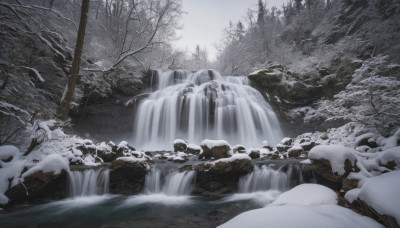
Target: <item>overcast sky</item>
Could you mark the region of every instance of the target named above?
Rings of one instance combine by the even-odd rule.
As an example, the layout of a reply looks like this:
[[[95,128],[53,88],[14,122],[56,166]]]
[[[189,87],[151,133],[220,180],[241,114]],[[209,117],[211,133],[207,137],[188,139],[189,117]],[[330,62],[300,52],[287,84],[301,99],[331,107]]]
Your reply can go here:
[[[183,28],[179,33],[182,38],[176,42],[176,46],[183,49],[187,48],[192,53],[198,43],[202,47],[206,47],[208,51],[210,59],[215,59],[216,51],[213,45],[222,37],[223,29],[228,26],[230,20],[235,23],[239,20],[242,20],[246,15],[247,9],[250,8],[256,10],[257,8],[258,0],[183,0],[183,10],[188,13],[183,16]],[[268,0],[268,8],[275,6],[280,7],[285,0]]]

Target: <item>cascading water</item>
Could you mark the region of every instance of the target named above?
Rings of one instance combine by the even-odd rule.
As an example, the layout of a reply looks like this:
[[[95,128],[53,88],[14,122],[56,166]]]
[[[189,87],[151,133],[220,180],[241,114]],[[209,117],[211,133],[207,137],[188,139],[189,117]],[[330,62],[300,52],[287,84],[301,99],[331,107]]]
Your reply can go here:
[[[71,197],[84,196],[100,195],[108,193],[109,185],[109,169],[100,168],[98,169],[89,169],[81,171],[69,171],[69,193]]]
[[[268,166],[264,165],[260,168],[256,166],[253,172],[244,177],[240,179],[239,184],[239,192],[244,193],[260,191],[273,190],[285,191],[297,185],[307,182],[313,181],[313,173],[307,169],[303,170],[300,164],[288,164],[276,170]]]
[[[182,172],[174,171],[170,172],[166,171],[163,172],[159,167],[153,167],[146,176],[145,184],[144,188],[144,192],[149,194],[154,193],[163,193],[167,195],[188,195],[191,193],[195,177],[195,171],[188,171]]]
[[[183,71],[172,71],[163,73],[158,71],[153,71],[152,75],[151,86],[153,93],[147,98],[141,101],[138,106],[135,121],[133,144],[139,148],[149,150],[164,150],[170,148],[174,139],[181,138],[193,143],[199,144],[203,139],[224,139],[231,143],[240,143],[250,147],[260,145],[262,141],[267,140],[274,144],[278,143],[282,136],[279,124],[273,110],[258,91],[250,86],[247,77],[221,76],[218,72],[211,70],[202,70],[197,72]]]

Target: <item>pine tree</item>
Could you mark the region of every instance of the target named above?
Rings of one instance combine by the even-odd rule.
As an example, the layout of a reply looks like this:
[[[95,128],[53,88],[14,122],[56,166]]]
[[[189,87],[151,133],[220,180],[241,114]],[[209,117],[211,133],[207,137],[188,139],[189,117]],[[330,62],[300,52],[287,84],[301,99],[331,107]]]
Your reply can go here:
[[[264,25],[264,21],[265,11],[264,4],[262,0],[259,0],[258,5],[258,15],[257,22],[258,26],[263,27]]]

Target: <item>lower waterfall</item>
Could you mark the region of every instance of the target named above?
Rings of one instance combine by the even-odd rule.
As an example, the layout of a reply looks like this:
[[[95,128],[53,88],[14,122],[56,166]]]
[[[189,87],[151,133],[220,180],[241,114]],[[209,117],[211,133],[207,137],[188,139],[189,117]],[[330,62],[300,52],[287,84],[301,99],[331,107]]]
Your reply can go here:
[[[307,182],[313,182],[314,180],[313,173],[308,170],[303,170],[300,164],[288,164],[278,169],[274,169],[268,166],[264,165],[260,167],[255,166],[254,171],[239,180],[238,192],[242,193],[246,193],[260,191],[272,190],[285,191],[298,185]]]
[[[109,170],[105,168],[98,168],[94,169],[88,169],[81,171],[68,171],[69,183],[69,195],[72,197],[85,196],[100,195],[105,194],[109,192]]]
[[[144,189],[144,193],[150,194],[157,193],[162,193],[168,195],[187,195],[191,194],[193,187],[196,171],[189,171],[179,172],[175,170],[171,171],[165,170],[167,171],[161,169],[157,167],[153,167],[146,176]]]

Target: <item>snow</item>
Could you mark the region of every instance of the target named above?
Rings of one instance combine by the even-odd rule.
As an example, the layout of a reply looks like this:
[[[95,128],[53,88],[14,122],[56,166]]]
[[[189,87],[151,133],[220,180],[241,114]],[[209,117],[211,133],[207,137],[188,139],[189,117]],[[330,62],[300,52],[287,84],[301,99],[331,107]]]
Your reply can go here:
[[[299,163],[306,164],[312,164],[311,160],[309,159],[307,159],[302,161]]]
[[[11,158],[9,157],[14,157],[16,155],[20,152],[18,148],[12,145],[3,145],[5,146],[0,146],[0,160],[5,160]]]
[[[288,137],[283,138],[280,142],[280,144],[287,145],[288,145],[290,140],[292,139]]]
[[[217,163],[222,162],[226,163],[233,162],[237,160],[251,160],[251,158],[246,154],[242,154],[238,153],[240,154],[234,154],[230,157],[228,158],[224,158],[216,160],[211,162],[207,162],[207,164],[211,164],[215,165]]]
[[[19,177],[24,168],[25,164],[23,161],[18,160],[14,158],[11,162],[6,163],[0,162],[2,168],[0,168],[0,204],[6,204],[8,201],[8,199],[4,194],[7,190],[9,186],[9,180],[11,180],[11,187],[14,186],[19,183]]]
[[[41,171],[44,173],[52,172],[57,175],[61,173],[62,170],[69,170],[69,164],[67,160],[60,155],[58,154],[51,154],[47,156],[33,167],[28,170],[24,173],[22,174],[22,178],[26,177],[37,172]]]
[[[227,141],[223,140],[212,140],[206,139],[201,142],[201,146],[205,146],[211,149],[211,148],[216,147],[226,146],[230,147],[230,145]]]
[[[30,67],[22,66],[21,67],[32,71],[40,82],[43,82],[41,83],[45,82],[45,81],[38,71],[35,69]]]
[[[235,194],[225,197],[220,201],[224,202],[228,202],[247,201],[251,201],[257,205],[262,206],[264,206],[269,204],[274,201],[281,192],[276,190],[271,190],[267,191],[260,191],[248,193],[239,193]]]
[[[309,155],[308,153],[308,158],[312,160],[324,159],[329,160],[332,167],[332,168],[333,173],[337,173],[342,176],[345,172],[344,168],[344,164],[346,159],[350,160],[353,165],[355,164],[356,158],[352,151],[352,149],[344,146],[342,145],[318,145],[310,150]]]
[[[370,206],[380,214],[383,215],[387,215],[391,216],[395,218],[398,224],[400,224],[400,199],[399,195],[400,189],[400,171],[392,171],[394,172],[389,172],[376,177],[372,178],[362,186],[358,196],[359,198]]]
[[[131,163],[142,162],[147,160],[146,158],[142,157],[143,158],[129,157],[120,157],[115,160],[120,160]]]
[[[202,150],[200,146],[198,146],[195,144],[188,144],[187,147],[189,149],[201,151]]]
[[[355,139],[354,144],[356,146],[360,144],[358,143],[362,142],[360,141],[366,138],[371,138],[375,136],[377,134],[371,133],[366,133],[364,134],[363,134],[359,136]]]
[[[354,188],[356,189],[352,189],[348,191],[345,195],[345,199],[350,203],[351,203],[358,198],[358,196],[361,190],[360,188]]]
[[[102,164],[100,163],[96,163],[96,159],[91,155],[90,154],[86,156],[83,160],[84,164],[88,166],[97,166]]]
[[[376,159],[380,165],[381,164],[385,165],[389,162],[394,161],[399,169],[400,167],[400,146],[396,146],[398,147],[393,147],[384,151],[379,153]]]
[[[336,193],[332,190],[324,186],[316,184],[301,184],[286,192],[278,196],[278,198],[270,205],[283,205],[292,204],[309,206],[322,205],[330,204],[335,205],[337,204],[337,197]]]
[[[39,128],[43,130],[47,136],[47,137],[50,141],[52,139],[52,135],[51,132],[50,127],[53,127],[56,122],[56,120],[48,120],[46,121],[42,121],[37,124]]]
[[[349,209],[334,205],[307,206],[301,205],[286,205],[284,206],[268,206],[264,208],[248,211],[237,216],[218,227],[221,228],[241,228],[245,227],[250,228],[258,228],[271,227],[276,228],[299,227],[314,227],[335,228],[339,227],[348,228],[358,227],[369,228],[381,228],[385,227],[369,217],[362,216]]]
[[[177,139],[173,141],[173,145],[178,144],[185,144],[186,146],[187,142],[181,139]]]
[[[118,149],[123,148],[127,148],[128,144],[126,141],[121,141],[118,145]]]
[[[263,141],[262,144],[263,147],[265,147],[269,146],[269,142],[267,141]]]

